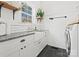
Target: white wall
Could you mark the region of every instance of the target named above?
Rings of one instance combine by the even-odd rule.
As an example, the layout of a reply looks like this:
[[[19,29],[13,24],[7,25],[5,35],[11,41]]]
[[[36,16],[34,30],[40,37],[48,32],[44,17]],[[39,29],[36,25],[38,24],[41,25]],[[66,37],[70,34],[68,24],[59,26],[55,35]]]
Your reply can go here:
[[[34,27],[36,22],[35,13],[36,8],[40,7],[39,6],[39,3],[41,2],[34,1],[36,2],[30,1],[23,1],[25,2],[30,6],[32,7],[32,13],[33,11],[32,15],[33,13],[32,18],[32,23],[22,23],[21,20],[21,11],[17,11],[15,14],[15,17],[13,21],[13,11],[2,7],[1,12],[0,22],[1,21],[2,21],[6,23],[7,23],[7,34],[8,34],[16,32],[25,31],[23,30],[28,30],[33,29],[30,27]],[[11,3],[9,0],[8,4],[9,3],[13,5],[12,3],[16,3],[16,2],[12,1]],[[20,5],[21,6],[20,2],[17,2],[17,3],[15,6],[17,6],[18,3],[18,6]],[[13,25],[22,25],[18,27],[16,26],[16,29],[12,29],[15,28],[15,26]],[[16,30],[17,31],[15,31],[15,30]]]
[[[41,7],[44,9],[45,13],[44,22],[43,23],[45,27],[43,28],[46,29],[49,31],[49,35],[48,44],[52,46],[63,48],[67,47],[65,45],[65,38],[64,33],[66,25],[72,22],[77,21],[78,15],[76,10],[77,6],[79,3],[79,2],[66,2],[68,1],[64,2],[60,1],[62,2],[54,2],[56,1],[52,2],[54,1],[50,2],[52,1],[46,1],[48,2],[44,1],[44,2],[41,2]],[[67,16],[66,20],[65,18],[56,19],[52,20],[49,20],[49,17],[56,17],[57,16]]]
[[[7,32],[10,33],[10,26],[13,21],[13,14],[11,10],[7,9],[2,7],[1,12],[0,22],[1,21],[2,21],[6,23],[7,23],[8,26],[6,27],[8,28]]]

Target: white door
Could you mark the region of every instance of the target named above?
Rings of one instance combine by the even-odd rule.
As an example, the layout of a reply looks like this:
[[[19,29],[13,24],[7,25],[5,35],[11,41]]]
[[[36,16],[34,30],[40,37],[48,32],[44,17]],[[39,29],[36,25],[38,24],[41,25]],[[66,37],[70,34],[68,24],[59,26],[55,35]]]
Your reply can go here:
[[[65,48],[65,36],[64,37],[65,27],[67,26],[65,24],[66,24],[66,19],[65,18],[58,18],[58,19],[55,19],[52,22],[49,27],[50,27],[49,30],[51,35],[50,34],[49,45],[51,45],[51,46],[59,47],[59,48]],[[51,26],[51,27],[50,26]]]

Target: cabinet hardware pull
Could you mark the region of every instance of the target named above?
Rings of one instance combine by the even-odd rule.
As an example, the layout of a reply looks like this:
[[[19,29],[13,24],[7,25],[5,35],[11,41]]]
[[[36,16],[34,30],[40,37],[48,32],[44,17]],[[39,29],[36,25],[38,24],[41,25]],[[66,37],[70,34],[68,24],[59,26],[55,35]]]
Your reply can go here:
[[[23,47],[26,48],[26,46]]]
[[[20,49],[23,50],[23,48]]]
[[[38,42],[40,45],[41,42],[42,41]]]
[[[24,42],[26,40],[24,39],[19,42]]]

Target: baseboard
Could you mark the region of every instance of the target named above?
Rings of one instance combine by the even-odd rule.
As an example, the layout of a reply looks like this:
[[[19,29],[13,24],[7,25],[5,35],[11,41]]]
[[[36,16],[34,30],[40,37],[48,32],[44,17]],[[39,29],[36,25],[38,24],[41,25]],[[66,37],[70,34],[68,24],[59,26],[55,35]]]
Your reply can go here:
[[[52,48],[59,49],[63,49],[65,48],[54,47],[56,46],[47,45],[51,47]]]

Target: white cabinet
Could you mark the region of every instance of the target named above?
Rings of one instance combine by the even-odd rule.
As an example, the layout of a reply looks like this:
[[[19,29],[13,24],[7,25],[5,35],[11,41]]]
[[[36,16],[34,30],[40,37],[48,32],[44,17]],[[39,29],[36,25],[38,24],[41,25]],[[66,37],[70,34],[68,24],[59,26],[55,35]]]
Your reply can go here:
[[[23,57],[34,57],[38,56],[38,55],[46,45],[47,45],[45,32],[36,32],[34,33],[36,34],[25,37],[22,37],[26,40],[24,44],[24,42],[20,44],[22,45],[19,45],[22,47],[19,47],[23,49],[20,50],[20,56]],[[25,47],[25,48],[24,49],[24,47]]]
[[[35,48],[31,47],[33,40],[33,35],[30,35],[22,38],[26,41],[20,43],[20,56],[23,57],[28,57],[31,56],[29,57],[33,56],[31,55],[33,50],[31,50]]]
[[[3,57],[1,56],[5,57],[3,56],[10,57],[34,57],[38,56],[38,55],[46,45],[47,44],[46,41],[46,37],[44,32],[39,32],[38,35],[35,31],[35,34],[27,36],[21,37],[8,41],[3,42],[1,43],[0,41],[0,56]]]
[[[19,40],[21,39],[18,38],[13,40],[3,42],[1,43],[0,41],[0,54],[1,58],[3,56],[9,57],[7,56],[15,56],[15,54],[18,58],[19,54],[19,50],[18,45],[19,47]],[[16,55],[16,53],[17,53],[17,54]]]
[[[36,50],[36,57],[38,55],[47,44],[46,37],[46,33],[44,32],[36,32],[36,34],[34,36],[34,41],[33,45],[35,46]]]

